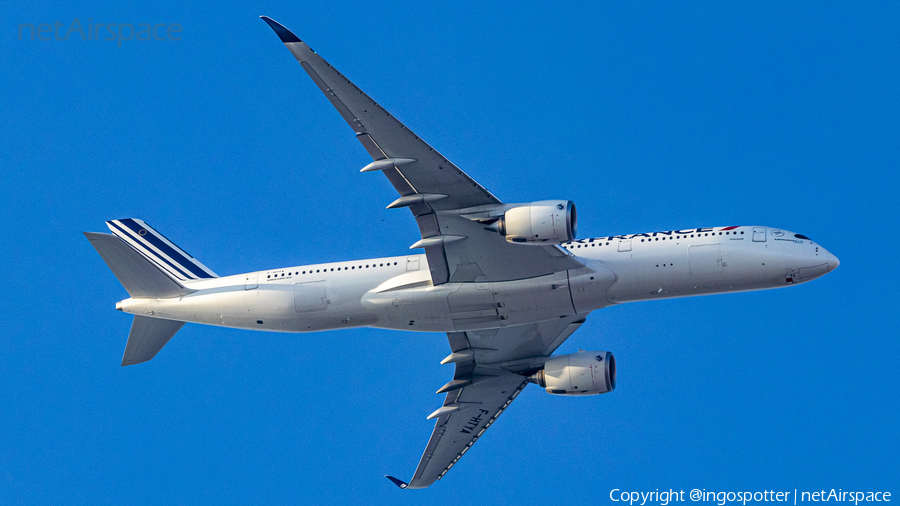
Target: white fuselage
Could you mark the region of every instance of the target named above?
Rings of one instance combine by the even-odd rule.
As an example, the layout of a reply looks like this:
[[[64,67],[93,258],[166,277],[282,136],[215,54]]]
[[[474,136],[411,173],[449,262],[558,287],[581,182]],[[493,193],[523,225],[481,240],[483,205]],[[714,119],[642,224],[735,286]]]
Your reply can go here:
[[[195,281],[185,285],[195,293],[172,299],[127,299],[117,304],[117,309],[137,315],[237,328],[289,332],[306,332],[364,326],[417,331],[449,332],[520,325],[590,312],[615,303],[782,287],[804,282],[829,272],[838,265],[838,260],[815,242],[783,229],[751,227],[716,227],[585,239],[561,245],[584,262],[584,267],[533,278],[510,281],[449,283],[433,286],[425,254],[292,267]]]

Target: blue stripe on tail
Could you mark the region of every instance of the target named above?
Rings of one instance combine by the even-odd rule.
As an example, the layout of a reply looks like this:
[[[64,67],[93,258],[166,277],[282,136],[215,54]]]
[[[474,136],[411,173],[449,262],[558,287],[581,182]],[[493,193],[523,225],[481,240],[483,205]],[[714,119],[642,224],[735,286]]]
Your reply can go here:
[[[126,219],[117,221],[128,228],[142,239],[150,244],[177,263],[179,268],[189,271],[194,277],[201,278],[207,278],[212,277],[194,264],[193,259],[179,248],[175,246],[178,250],[174,249],[156,235],[162,236],[144,223],[138,223],[133,219]]]
[[[187,271],[180,268],[167,259],[160,256],[142,244],[135,238],[126,232],[124,228],[111,220],[108,224],[110,229],[113,233],[121,238],[126,238],[132,241],[137,241],[141,248],[136,248],[127,241],[124,242],[152,261],[162,266],[164,271],[174,273],[176,277],[182,280],[195,279]]]
[[[137,250],[182,280],[193,279],[204,279],[217,277],[214,273],[200,263],[179,247],[141,220],[133,219],[123,219],[106,222],[115,235],[129,242],[130,240],[138,245]]]

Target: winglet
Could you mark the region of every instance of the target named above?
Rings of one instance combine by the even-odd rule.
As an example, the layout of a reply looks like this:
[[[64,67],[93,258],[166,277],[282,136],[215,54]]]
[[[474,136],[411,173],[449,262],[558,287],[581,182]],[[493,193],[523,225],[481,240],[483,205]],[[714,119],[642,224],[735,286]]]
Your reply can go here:
[[[386,479],[387,478],[401,489],[405,489],[408,487],[408,483],[405,482],[392,476],[385,475]]]
[[[279,37],[283,43],[300,42],[302,41],[293,33],[281,24],[266,16],[260,16],[275,32]]]

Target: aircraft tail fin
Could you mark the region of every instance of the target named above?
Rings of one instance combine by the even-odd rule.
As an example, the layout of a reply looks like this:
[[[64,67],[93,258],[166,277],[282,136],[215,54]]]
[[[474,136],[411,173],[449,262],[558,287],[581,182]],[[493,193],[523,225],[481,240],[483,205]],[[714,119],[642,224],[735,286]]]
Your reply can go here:
[[[213,273],[139,220],[116,220],[108,223],[115,235],[86,232],[84,234],[132,298],[172,298],[191,294],[197,291],[185,287],[173,274],[173,270],[180,272],[200,272],[205,277],[215,277]],[[182,327],[185,322],[135,315],[122,360],[122,366],[133,365],[151,360]],[[166,269],[160,263],[174,257],[180,259]],[[129,237],[127,230],[132,230],[134,237]],[[198,273],[192,279],[202,277]]]
[[[122,360],[122,366],[132,365],[148,361],[155,356],[185,323],[180,321],[166,320],[135,315]]]
[[[84,232],[85,235],[132,298],[172,298],[190,294],[195,291],[186,288],[137,251],[115,236],[108,234]]]
[[[106,222],[112,233],[153,263],[161,270],[177,280],[184,281],[218,277],[215,273],[140,219],[127,219],[111,220]]]

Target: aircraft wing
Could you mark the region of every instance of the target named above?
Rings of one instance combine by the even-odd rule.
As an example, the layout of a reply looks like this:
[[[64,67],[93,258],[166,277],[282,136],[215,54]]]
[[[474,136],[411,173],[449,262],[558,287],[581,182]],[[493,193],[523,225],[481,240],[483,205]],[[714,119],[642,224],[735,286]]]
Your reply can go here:
[[[434,430],[412,479],[408,483],[391,476],[387,477],[401,488],[425,488],[444,476],[472,446],[527,385],[527,375],[541,366],[557,347],[585,322],[582,317],[575,316],[536,324],[487,330],[447,333],[452,352],[442,363],[456,363],[454,379],[441,388],[438,393],[447,392],[443,406],[428,417],[437,419]]]
[[[363,172],[382,171],[401,196],[389,208],[409,207],[419,226],[422,239],[411,247],[425,249],[434,285],[448,282],[489,281],[502,281],[528,278],[579,267],[584,264],[558,246],[527,246],[511,245],[498,233],[486,229],[484,224],[460,216],[461,209],[471,212],[503,205],[500,200],[420,138],[363,92],[285,27],[270,18],[262,16],[355,133],[358,139],[375,161],[362,168]]]

